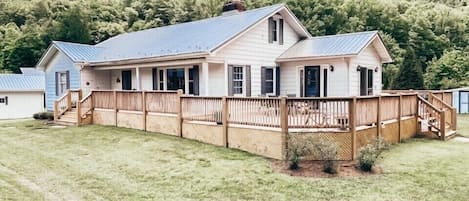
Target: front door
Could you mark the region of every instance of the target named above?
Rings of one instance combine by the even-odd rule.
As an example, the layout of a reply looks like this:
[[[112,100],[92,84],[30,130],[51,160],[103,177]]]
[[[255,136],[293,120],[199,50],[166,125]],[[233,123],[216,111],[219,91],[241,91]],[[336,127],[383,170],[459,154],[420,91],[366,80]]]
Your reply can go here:
[[[368,79],[367,74],[367,68],[360,68],[360,96],[364,96],[368,95],[368,89],[367,91],[368,86],[367,79]]]
[[[305,97],[320,97],[320,67],[318,66],[307,66],[306,68],[305,66],[304,79],[305,84],[304,82]]]
[[[132,90],[132,74],[130,70],[126,70],[128,71],[122,71],[122,90]]]

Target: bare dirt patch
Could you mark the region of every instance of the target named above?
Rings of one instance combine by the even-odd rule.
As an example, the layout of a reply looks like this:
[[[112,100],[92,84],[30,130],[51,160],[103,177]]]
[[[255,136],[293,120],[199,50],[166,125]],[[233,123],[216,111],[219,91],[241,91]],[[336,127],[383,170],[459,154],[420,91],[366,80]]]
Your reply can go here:
[[[304,161],[300,162],[300,168],[296,170],[290,170],[287,162],[283,161],[276,160],[272,160],[271,165],[274,172],[285,174],[296,177],[317,178],[327,178],[344,177],[348,177],[367,176],[379,174],[381,171],[377,169],[376,173],[363,172],[363,171],[359,169],[356,162],[344,161],[339,161],[340,169],[338,174],[330,174],[323,172],[323,163],[320,161]]]

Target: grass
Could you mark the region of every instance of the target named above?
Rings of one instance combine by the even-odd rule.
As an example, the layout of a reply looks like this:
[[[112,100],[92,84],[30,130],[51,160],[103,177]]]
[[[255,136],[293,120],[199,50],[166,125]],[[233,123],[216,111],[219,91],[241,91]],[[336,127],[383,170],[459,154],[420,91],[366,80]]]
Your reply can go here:
[[[314,179],[294,178],[283,174],[273,173],[267,160],[241,151],[231,150],[168,136],[151,134],[139,131],[110,127],[94,126],[61,129],[45,126],[40,122],[32,121],[0,123],[0,200],[466,200],[469,189],[469,175],[467,171],[469,164],[469,144],[454,141],[444,142],[433,140],[415,139],[394,147],[386,153],[380,162],[385,174],[373,176],[348,178]]]
[[[462,135],[466,137],[469,137],[469,114],[464,114],[466,115],[459,115],[458,118],[458,134]]]

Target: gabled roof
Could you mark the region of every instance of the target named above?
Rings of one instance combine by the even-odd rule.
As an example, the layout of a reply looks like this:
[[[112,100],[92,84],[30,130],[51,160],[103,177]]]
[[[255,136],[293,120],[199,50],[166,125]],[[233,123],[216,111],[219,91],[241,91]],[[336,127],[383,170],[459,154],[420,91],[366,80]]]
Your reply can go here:
[[[37,91],[44,91],[45,89],[45,77],[43,76],[34,76],[18,74],[0,74],[0,91],[16,92]]]
[[[309,33],[294,16],[284,3],[246,11],[238,14],[226,15],[202,20],[179,24],[122,34],[114,37],[93,46],[54,41],[48,51],[38,63],[38,67],[45,67],[45,65],[54,53],[54,48],[61,51],[71,58],[75,62],[88,63],[95,64],[109,62],[134,60],[152,58],[161,58],[184,55],[207,55],[215,51],[247,30],[263,20],[280,12],[289,14],[288,19],[291,22],[295,22],[294,30],[301,36],[305,38],[311,37]]]
[[[370,31],[368,32],[362,32],[346,34],[335,35],[315,37],[305,40],[299,42],[288,50],[277,59],[279,62],[292,60],[305,59],[316,59],[336,57],[346,57],[355,56],[359,54],[367,47],[371,44],[375,45],[381,58],[384,63],[392,62],[392,59],[384,45],[379,35],[378,31]]]

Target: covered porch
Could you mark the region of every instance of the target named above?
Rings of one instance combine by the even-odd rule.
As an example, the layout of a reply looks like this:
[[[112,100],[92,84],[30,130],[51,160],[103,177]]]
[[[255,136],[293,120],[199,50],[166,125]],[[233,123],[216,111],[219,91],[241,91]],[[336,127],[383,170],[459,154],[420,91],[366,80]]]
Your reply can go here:
[[[181,89],[185,95],[208,96],[223,96],[228,94],[227,81],[227,73],[228,65],[222,61],[216,61],[204,59],[189,59],[185,60],[149,63],[143,64],[114,65],[85,67],[82,71],[82,88],[84,94],[88,94],[93,90],[119,90],[142,91],[171,91]]]

